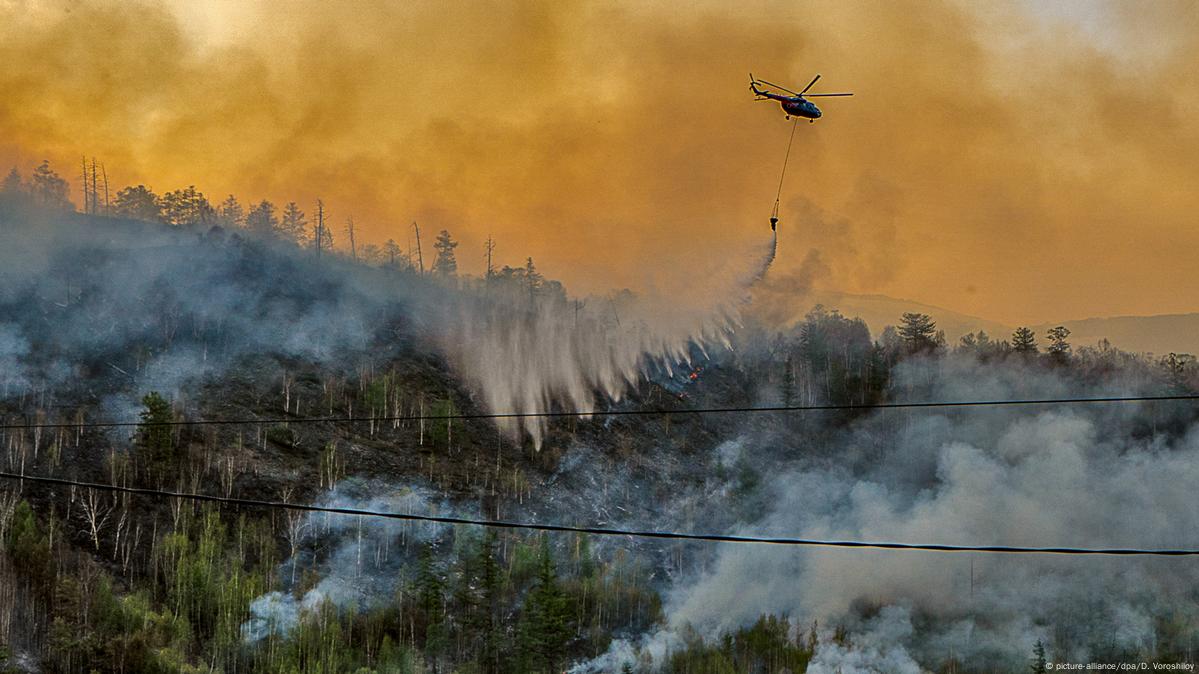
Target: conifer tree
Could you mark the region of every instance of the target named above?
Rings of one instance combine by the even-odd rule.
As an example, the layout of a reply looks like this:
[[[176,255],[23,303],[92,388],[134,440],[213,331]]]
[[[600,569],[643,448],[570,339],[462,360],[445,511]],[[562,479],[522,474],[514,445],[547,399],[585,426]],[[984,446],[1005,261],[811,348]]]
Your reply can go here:
[[[156,478],[161,478],[166,469],[174,459],[174,445],[170,423],[174,419],[171,403],[154,390],[142,398],[144,408],[140,415],[141,422],[137,428],[135,440],[138,455]]]
[[[69,199],[69,184],[52,169],[51,170],[48,160],[45,160],[35,169],[31,177],[29,186],[32,197],[38,204],[46,208],[58,210],[72,210],[73,206]]]
[[[243,208],[235,196],[231,194],[217,207],[217,218],[220,223],[226,227],[242,227],[245,223],[245,213]]]
[[[432,664],[433,671],[439,671],[440,658],[448,643],[448,638],[445,621],[444,603],[445,599],[445,579],[434,563],[432,544],[426,543],[422,548],[418,564],[417,588],[418,602],[425,621],[425,651]]]
[[[1030,669],[1033,674],[1044,674],[1048,671],[1045,647],[1042,641],[1038,640],[1034,647],[1034,654]]]
[[[522,635],[522,649],[527,651],[526,663],[534,672],[558,672],[566,654],[566,650],[571,634],[569,602],[558,581],[547,537],[543,537],[538,562],[538,573],[535,586],[530,592],[525,602]]]
[[[457,265],[454,250],[459,244],[453,240],[448,230],[443,229],[437,237],[434,243],[436,254],[432,269],[435,274],[446,276],[457,275]]]
[[[920,313],[907,312],[902,315],[898,332],[899,336],[903,341],[909,353],[918,353],[934,350],[938,345],[936,323],[929,315]]]
[[[278,220],[275,213],[275,206],[268,200],[264,200],[252,207],[246,216],[246,227],[249,232],[262,239],[270,239],[275,237],[279,226]]]
[[[477,560],[480,593],[479,604],[479,620],[476,627],[482,633],[481,670],[484,674],[498,674],[503,671],[501,659],[503,648],[503,637],[499,616],[502,586],[499,563],[497,557],[497,535],[494,529],[489,529],[480,543]]]
[[[166,193],[159,200],[161,208],[161,219],[166,223],[178,226],[194,226],[212,222],[215,218],[215,211],[204,195],[192,185],[182,189]]]
[[[277,230],[279,237],[289,242],[300,243],[305,240],[307,233],[307,221],[304,212],[299,209],[295,201],[288,203],[285,207],[278,225]]]
[[[392,269],[399,269],[405,258],[399,245],[392,239],[388,239],[384,245],[383,252],[385,259],[385,264]]]
[[[1037,353],[1038,350],[1035,337],[1035,333],[1028,327],[1021,326],[1014,331],[1012,335],[1012,347],[1013,351],[1023,354],[1028,354]]]
[[[26,187],[17,168],[13,166],[0,185],[0,194],[9,197],[13,197],[25,195],[26,191]]]
[[[1063,326],[1057,326],[1046,331],[1050,343],[1047,349],[1047,353],[1058,363],[1063,363],[1069,359],[1071,347],[1067,340],[1070,334],[1070,330]]]
[[[7,534],[7,540],[2,541],[9,559],[14,568],[32,581],[34,587],[40,591],[49,591],[53,575],[53,569],[49,539],[41,530],[33,511],[28,502],[21,500],[12,512]]]
[[[530,294],[537,294],[544,282],[544,276],[537,271],[532,257],[528,257],[523,272],[523,278],[529,290]]]
[[[785,359],[782,377],[782,392],[784,405],[791,406],[794,400],[795,386],[795,378],[792,358],[789,353]]]
[[[152,222],[159,221],[162,217],[162,209],[159,199],[152,190],[144,185],[126,187],[118,192],[115,199],[115,213],[119,216],[127,218]]]

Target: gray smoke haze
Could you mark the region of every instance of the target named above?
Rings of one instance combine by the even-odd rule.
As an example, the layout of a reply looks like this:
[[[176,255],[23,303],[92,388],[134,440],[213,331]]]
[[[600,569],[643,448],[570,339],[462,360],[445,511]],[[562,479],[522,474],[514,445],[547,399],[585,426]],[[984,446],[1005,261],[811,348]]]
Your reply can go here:
[[[768,476],[762,518],[733,527],[731,533],[833,539],[1028,546],[1197,548],[1199,524],[1199,426],[1177,434],[1147,434],[1137,430],[1154,422],[1166,425],[1180,409],[1158,406],[1075,406],[1066,408],[973,410],[942,413],[885,411],[858,421],[825,446],[793,447],[779,437],[757,432],[741,439]],[[673,585],[666,593],[667,629],[638,641],[618,643],[593,672],[635,656],[653,660],[681,644],[678,631],[687,625],[710,637],[753,623],[764,612],[788,616],[804,630],[815,619],[826,628],[810,672],[916,672],[952,657],[979,667],[1022,668],[1038,639],[1053,645],[1055,657],[1084,662],[1097,652],[1123,648],[1153,651],[1164,616],[1181,616],[1193,626],[1199,601],[1199,569],[1184,558],[1121,558],[800,549],[723,545],[708,569]],[[1128,382],[1112,381],[1086,392],[1059,377],[1015,364],[983,364],[954,356],[935,363],[909,362],[897,369],[895,388],[925,390],[929,399],[952,400],[1129,392]],[[830,625],[847,626],[852,637],[848,645],[828,640]]]
[[[295,628],[305,613],[314,611],[326,603],[341,608],[351,607],[368,608],[377,602],[386,603],[391,599],[405,567],[412,563],[411,545],[437,540],[451,528],[445,524],[404,522],[399,520],[310,512],[289,525],[289,535],[294,537],[299,553],[285,561],[279,571],[281,577],[286,579],[301,568],[318,569],[321,580],[298,598],[290,592],[273,591],[256,598],[250,605],[251,618],[241,626],[243,639],[253,643],[273,632],[283,634]],[[388,485],[351,479],[343,482],[315,503],[320,506],[363,509],[387,512],[428,515],[478,516],[462,508],[451,509],[447,502],[422,485]]]
[[[691,359],[692,348],[738,344],[734,333],[752,288],[764,305],[804,288],[822,271],[817,257],[797,276],[763,281],[775,247],[730,255],[724,269],[683,269],[687,292],[664,283],[641,294],[571,300],[564,295],[502,284],[464,283],[459,287],[331,259],[315,265],[307,252],[216,233],[169,229],[156,225],[0,212],[0,389],[9,399],[36,390],[59,390],[115,416],[133,417],[139,395],[153,389],[176,395],[258,353],[301,358],[336,367],[412,345],[438,350],[490,411],[588,410],[620,397],[651,368],[672,368]],[[1153,433],[1155,425],[1181,424],[1177,408],[1161,405],[903,412],[884,411],[820,433],[796,433],[767,422],[728,422],[708,456],[681,456],[664,445],[634,471],[604,448],[576,442],[522,513],[528,520],[825,538],[1097,547],[1198,547],[1199,428]],[[1016,666],[1041,638],[1076,660],[1110,647],[1153,649],[1163,616],[1174,612],[1194,625],[1199,573],[1193,563],[1163,558],[1096,558],[790,550],[756,546],[688,547],[698,565],[670,567],[655,546],[638,549],[660,566],[668,625],[661,632],[616,642],[608,656],[581,669],[663,657],[687,625],[710,637],[774,612],[805,626],[818,619],[825,630],[812,671],[917,671],[949,658]],[[893,373],[892,397],[952,400],[1136,393],[1145,383],[1116,366],[1087,388],[1045,369],[952,356],[935,362],[907,361]],[[247,639],[293,624],[306,605],[358,603],[377,589],[356,575],[361,554],[386,571],[389,541],[405,534],[350,517],[309,522],[307,543],[324,546],[322,582],[306,596],[268,595],[256,600]],[[360,493],[347,488],[332,497],[381,509],[430,508],[439,500],[417,488],[374,487]],[[730,476],[741,465],[756,472],[761,482],[750,494],[734,495]],[[541,442],[545,425],[529,419],[504,430]],[[850,629],[848,645],[827,638],[833,624]],[[751,394],[761,400],[778,394],[765,384]]]
[[[177,397],[203,378],[220,375],[244,357],[267,354],[347,367],[362,358],[374,358],[414,339],[443,354],[453,369],[479,393],[486,410],[503,413],[594,409],[597,392],[615,400],[654,362],[670,367],[689,359],[689,344],[726,345],[749,285],[763,274],[773,255],[773,247],[730,256],[724,268],[697,270],[702,281],[677,294],[676,288],[574,302],[559,291],[536,291],[516,283],[439,282],[429,277],[391,273],[327,256],[318,265],[309,252],[290,246],[245,240],[235,232],[171,229],[156,224],[0,209],[0,390],[11,396],[33,389],[70,390],[90,399],[107,414],[132,419],[141,395],[153,389]],[[543,419],[528,419],[504,427],[515,440],[525,433],[539,446],[546,426]]]

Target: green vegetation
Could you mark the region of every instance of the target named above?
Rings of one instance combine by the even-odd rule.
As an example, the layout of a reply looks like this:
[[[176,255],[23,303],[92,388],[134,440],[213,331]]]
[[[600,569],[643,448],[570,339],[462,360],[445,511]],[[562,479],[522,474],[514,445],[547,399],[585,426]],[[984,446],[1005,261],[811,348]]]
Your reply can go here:
[[[12,670],[15,652],[36,652],[47,672],[435,672],[544,674],[605,652],[615,637],[652,632],[664,623],[661,599],[649,582],[653,571],[645,560],[618,549],[596,556],[587,537],[526,536],[454,529],[423,543],[399,536],[389,544],[403,562],[394,567],[394,591],[359,605],[308,599],[320,576],[305,542],[305,521],[286,513],[229,511],[187,502],[142,502],[98,491],[86,490],[49,498],[0,500],[1,572],[16,592],[8,614],[25,618],[29,639],[0,653],[0,671]],[[1134,357],[1106,347],[1070,348],[1065,330],[1050,331],[1047,353],[972,334],[951,350],[935,333],[932,319],[911,316],[904,329],[874,343],[862,322],[819,307],[777,345],[768,367],[788,402],[867,402],[888,399],[892,367],[908,359],[1035,360],[1081,382],[1098,380],[1115,370],[1134,381],[1159,382],[1179,391],[1195,390],[1194,358],[1172,354],[1157,361]],[[202,492],[207,484],[195,475],[211,475],[224,490],[237,483],[236,460],[213,436],[169,424],[177,418],[172,402],[154,391],[146,396],[129,452],[112,451],[103,461],[103,476],[119,484],[128,474],[173,487],[177,479]],[[819,646],[815,628],[805,631],[781,617],[762,616],[757,622],[712,640],[691,631],[661,665],[666,673],[803,672]],[[459,412],[451,391],[432,396],[396,373],[362,369],[357,382],[303,376],[285,379],[285,396],[306,388],[305,399],[327,410],[356,408],[369,414],[423,409],[437,416]],[[420,460],[436,482],[434,471],[478,460],[470,424],[435,421],[423,427],[413,421],[358,429],[360,441],[406,432],[413,447],[451,448]],[[312,464],[313,484],[328,490],[347,474],[345,443],[297,426],[274,425],[260,431],[257,447],[284,447]],[[253,602],[272,593],[298,600],[295,624],[263,625],[251,622]],[[725,474],[733,501],[752,503],[762,478],[753,465],[739,458]],[[502,478],[497,465],[466,477],[468,484],[528,490],[521,464]],[[1190,624],[1181,618],[1160,625],[1162,653],[1191,638]],[[1048,646],[1039,643],[1030,668],[1042,666]],[[43,446],[71,449],[70,438],[58,437]],[[230,438],[235,451],[246,451],[241,434]],[[622,664],[626,671],[641,671],[641,661]],[[13,440],[14,451],[26,451],[26,440]],[[1029,335],[1017,330],[1015,343],[1025,344]],[[834,638],[846,644],[846,631],[837,628]]]
[[[763,615],[755,624],[727,635],[717,643],[708,643],[694,633],[687,635],[685,648],[672,653],[663,669],[672,674],[733,674],[743,672],[804,672],[818,644],[815,625],[805,636],[793,628],[787,619]]]
[[[148,563],[126,582],[113,576],[102,560],[75,556],[76,566],[54,574],[50,555],[65,555],[65,544],[52,546],[28,503],[22,501],[14,511],[5,548],[6,559],[34,592],[45,596],[49,607],[43,627],[47,648],[46,665],[56,672],[408,672],[518,672],[536,674],[559,671],[571,657],[603,651],[614,628],[649,625],[661,620],[660,607],[643,577],[621,566],[578,557],[569,565],[577,571],[562,573],[548,539],[501,538],[497,535],[454,537],[456,553],[441,554],[431,542],[413,548],[394,596],[366,606],[337,606],[325,600],[303,610],[293,630],[265,630],[258,640],[245,639],[251,602],[271,591],[286,591],[278,574],[280,547],[269,519],[222,513],[213,507],[180,507],[175,524],[149,543]],[[577,554],[589,554],[587,544],[579,544]],[[293,590],[299,594],[307,585],[302,580]],[[575,629],[580,616],[587,629]]]
[[[329,562],[330,549],[298,513],[200,507],[190,502],[134,498],[91,489],[35,489],[13,482],[0,491],[0,619],[0,673],[14,670],[19,655],[49,672],[358,672],[548,673],[605,652],[613,639],[652,632],[665,622],[652,563],[610,541],[597,553],[588,537],[447,530],[430,539],[395,536],[388,540],[387,590],[355,604],[319,598],[320,564]],[[2,438],[9,469],[209,493],[311,502],[349,476],[418,478],[490,514],[533,493],[553,463],[555,434],[582,435],[600,423],[551,422],[551,440],[539,455],[502,440],[484,420],[403,418],[473,414],[480,408],[432,358],[401,351],[382,366],[376,361],[332,372],[289,360],[277,389],[279,360],[236,368],[217,389],[174,401],[154,391],[141,398],[140,423],[127,446],[105,434],[9,432]],[[935,382],[914,382],[897,392],[893,373],[905,363],[1044,368],[1067,385],[1110,381],[1114,373],[1128,390],[1194,392],[1199,384],[1195,358],[1182,353],[1150,359],[1102,345],[1072,345],[1064,326],[1046,331],[1043,352],[1032,329],[1020,328],[1006,340],[976,333],[948,345],[930,315],[906,314],[875,340],[863,321],[817,306],[792,330],[770,334],[763,349],[745,349],[706,373],[691,390],[718,406],[762,388],[789,405],[862,405],[894,399],[926,400]],[[803,672],[819,646],[816,632],[772,615],[717,638],[691,632],[662,665],[669,672]],[[186,226],[212,222],[299,242],[309,224],[293,203],[279,216],[267,201],[244,210],[232,196],[214,210],[193,187],[157,196],[141,185],[118,192],[114,213]],[[352,424],[269,423],[239,429],[174,426],[173,422],[216,398],[223,412],[235,410],[275,420],[307,416],[391,416],[387,421]],[[718,470],[733,513],[747,521],[760,514],[761,487],[772,477],[763,466],[739,457]],[[43,165],[27,184],[14,172],[0,190],[0,196],[66,209],[61,180]],[[647,460],[633,442],[658,431],[651,423],[625,418],[589,438],[621,460]],[[566,296],[560,285],[540,274],[530,258],[524,266],[493,271],[483,282],[524,294]],[[1158,616],[1156,651],[1166,657],[1194,639],[1193,616]],[[269,596],[289,599],[299,610],[294,624],[255,625],[254,601]],[[444,283],[459,283],[452,238],[443,230],[433,267]],[[363,252],[361,260],[399,271],[412,266],[393,241],[384,257]],[[1164,402],[1135,417],[1147,434],[1168,432]],[[717,435],[698,418],[669,431],[687,442]],[[660,407],[657,384],[641,382],[629,399]],[[1034,649],[1033,672],[1063,645],[1055,636]],[[69,407],[55,400],[41,408],[4,410],[48,422],[46,409]],[[797,436],[809,416],[794,415],[775,421]],[[834,426],[864,412],[845,410],[818,417]],[[144,362],[160,345],[139,343],[135,361]],[[64,418],[83,420],[84,393]],[[833,625],[833,639],[846,644],[846,631]],[[624,671],[640,671],[643,662],[629,662]]]
[[[140,461],[145,468],[151,484],[162,484],[176,462],[176,448],[173,436],[173,428],[170,424],[174,419],[171,404],[157,392],[152,392],[143,397],[142,401],[144,408],[140,415],[140,420],[135,439],[136,452]]]

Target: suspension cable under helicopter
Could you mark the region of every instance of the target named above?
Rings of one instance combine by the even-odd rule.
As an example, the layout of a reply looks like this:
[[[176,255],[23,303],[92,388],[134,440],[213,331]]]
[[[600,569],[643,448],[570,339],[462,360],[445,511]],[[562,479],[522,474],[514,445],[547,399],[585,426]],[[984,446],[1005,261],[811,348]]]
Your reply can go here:
[[[789,157],[791,150],[798,121],[798,117],[793,119],[793,124],[782,169],[775,200],[770,219],[772,231],[776,231],[777,226],[781,195],[781,191],[789,161]]]

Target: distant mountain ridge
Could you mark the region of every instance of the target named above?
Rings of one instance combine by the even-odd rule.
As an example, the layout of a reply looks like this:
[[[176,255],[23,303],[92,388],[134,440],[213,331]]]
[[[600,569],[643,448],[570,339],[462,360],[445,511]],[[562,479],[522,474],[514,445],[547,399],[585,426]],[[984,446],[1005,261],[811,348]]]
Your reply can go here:
[[[1061,325],[1071,330],[1070,342],[1077,346],[1092,346],[1104,338],[1124,351],[1162,355],[1172,352],[1199,354],[1199,312],[1192,313],[1133,316],[1099,317],[1043,323],[1029,326],[1036,332],[1039,342],[1044,343],[1047,329]],[[863,318],[876,338],[887,325],[895,325],[904,312],[916,312],[931,315],[952,345],[963,335],[981,330],[994,338],[1007,339],[1015,327],[999,322],[916,301],[875,294],[855,294],[832,291],[813,291],[802,298],[797,304],[794,320],[800,320],[813,306],[820,304],[830,309],[836,309],[846,316]]]
[[[1070,340],[1073,344],[1088,345],[1105,338],[1114,345],[1126,351],[1151,353],[1162,356],[1170,352],[1199,354],[1199,313],[1185,313],[1142,316],[1122,316],[1102,318],[1091,318],[1032,326],[1040,336],[1047,329],[1056,325],[1063,325],[1071,331]]]

